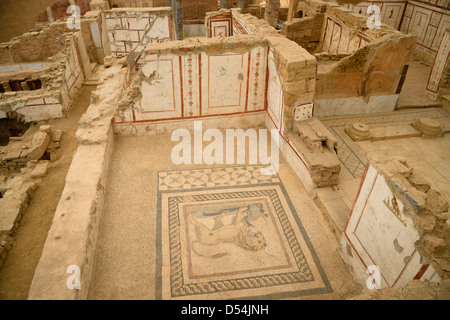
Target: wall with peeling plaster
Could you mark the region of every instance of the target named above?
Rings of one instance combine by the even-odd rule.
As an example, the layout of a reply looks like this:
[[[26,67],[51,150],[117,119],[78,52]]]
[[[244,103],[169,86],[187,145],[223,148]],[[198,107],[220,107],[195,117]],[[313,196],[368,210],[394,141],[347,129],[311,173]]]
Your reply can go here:
[[[368,278],[367,269],[373,265],[380,269],[379,278],[381,288],[387,287],[396,288],[405,286],[409,281],[415,279],[438,282],[448,272],[441,268],[448,268],[447,263],[440,264],[445,260],[433,255],[435,248],[429,249],[426,244],[435,229],[435,223],[430,227],[423,223],[422,215],[432,215],[442,217],[442,212],[448,209],[448,204],[444,198],[440,209],[435,198],[443,197],[430,188],[430,184],[403,161],[385,159],[373,161],[367,165],[360,188],[340,243],[339,253],[361,287],[365,292],[370,289],[365,285]],[[432,235],[434,245],[438,248],[438,237]],[[423,213],[422,210],[432,210],[428,213]],[[438,234],[446,234],[439,230]]]
[[[166,6],[161,8],[138,8],[114,9],[105,11],[105,19],[108,38],[112,55],[130,54],[131,52],[140,53],[149,45],[153,43],[163,42],[167,41],[174,40],[174,32],[171,9]]]

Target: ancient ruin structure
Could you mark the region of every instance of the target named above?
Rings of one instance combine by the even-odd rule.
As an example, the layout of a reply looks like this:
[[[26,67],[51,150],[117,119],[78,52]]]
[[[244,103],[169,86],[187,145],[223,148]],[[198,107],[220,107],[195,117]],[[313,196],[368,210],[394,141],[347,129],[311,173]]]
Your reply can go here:
[[[450,2],[405,0],[372,2],[303,0],[199,0],[60,0],[40,11],[35,28],[0,45],[0,299],[176,299],[291,298],[344,299],[450,299],[450,273],[450,138],[449,60],[450,47]],[[174,158],[189,159],[177,164]]]

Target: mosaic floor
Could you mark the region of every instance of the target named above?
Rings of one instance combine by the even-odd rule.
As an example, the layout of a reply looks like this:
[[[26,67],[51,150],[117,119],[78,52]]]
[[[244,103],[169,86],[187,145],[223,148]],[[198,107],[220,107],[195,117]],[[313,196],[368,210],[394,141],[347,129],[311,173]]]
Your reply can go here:
[[[162,240],[157,252],[157,275],[156,298],[168,299],[177,298],[189,298],[212,299],[219,294],[221,298],[259,297],[272,298],[284,298],[333,292],[307,235],[278,176],[261,176],[259,168],[251,166],[163,172],[159,173],[159,194],[158,219]]]
[[[280,166],[277,175],[269,176],[260,175],[260,165],[174,165],[171,160],[171,151],[176,142],[171,142],[169,135],[137,137],[116,137],[115,142],[98,239],[92,280],[89,289],[89,299],[177,299],[181,300],[216,299],[343,299],[361,292],[336,251],[338,245],[322,214],[284,158],[280,156]]]

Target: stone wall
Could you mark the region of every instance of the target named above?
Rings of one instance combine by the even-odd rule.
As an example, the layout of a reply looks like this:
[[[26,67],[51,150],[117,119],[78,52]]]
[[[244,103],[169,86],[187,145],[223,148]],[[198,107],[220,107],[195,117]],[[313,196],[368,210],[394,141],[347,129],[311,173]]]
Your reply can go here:
[[[122,89],[127,88],[127,70],[122,63],[117,63],[107,69],[102,75],[102,82],[93,93],[91,105],[81,119],[75,137],[78,146],[66,177],[66,183],[56,210],[52,225],[49,230],[42,254],[36,269],[30,289],[28,299],[62,300],[87,299],[94,263],[94,258],[99,226],[103,209],[105,186],[107,182],[109,164],[114,142],[111,121],[118,103],[122,97]],[[81,269],[80,282],[80,289],[68,289],[67,281],[70,274],[66,272],[70,266],[77,266]]]
[[[54,24],[39,31],[34,31],[28,32],[18,37],[13,38],[11,41],[0,44],[0,65],[9,64],[27,63],[28,62],[44,61],[51,56],[55,55],[64,48],[64,43],[59,40],[60,36],[66,32],[66,26],[63,22],[62,24]]]
[[[289,39],[294,41],[298,44],[306,49],[310,52],[314,52],[316,49],[322,37],[322,29],[324,22],[324,13],[317,13],[312,16],[301,18],[292,19],[292,20],[284,23],[281,29],[281,34]]]
[[[415,37],[410,35],[392,34],[375,40],[357,50],[351,55],[335,63],[325,64],[319,67],[317,77],[316,96],[317,116],[365,113],[388,112],[394,110],[399,92],[398,86],[404,67],[409,62],[415,43]]]
[[[31,78],[40,80],[42,84],[42,88],[38,90],[11,91],[11,88],[4,87],[7,91],[0,95],[0,118],[10,118],[25,122],[31,122],[62,117],[67,113],[82,84],[84,77],[80,63],[79,55],[75,39],[75,35],[70,33],[60,36],[58,41],[62,44],[62,48],[60,52],[48,58],[42,69],[38,70]],[[3,77],[9,78],[8,73]],[[26,76],[22,73],[22,77]]]
[[[110,8],[122,8],[126,7],[129,8],[150,7],[167,7],[169,2],[168,0],[106,0],[109,2]]]
[[[24,136],[18,137],[11,137],[9,143],[0,152],[0,198],[0,269],[4,261],[8,252],[11,248],[15,234],[17,231],[22,217],[26,210],[34,192],[40,183],[40,179],[46,175],[50,164],[48,160],[41,160],[45,155],[60,147],[62,132],[61,130],[54,130],[48,125],[44,125],[37,128],[33,128],[25,132]]]
[[[183,22],[195,20],[200,21],[202,24],[204,21],[204,19],[207,12],[218,11],[218,4],[217,0],[184,0],[182,5],[183,17]]]
[[[307,0],[299,3],[298,8],[305,16],[300,19],[294,19],[283,26],[282,33],[294,39],[315,54],[319,61],[315,101],[315,116],[323,116],[379,112],[386,112],[394,110],[400,91],[399,83],[401,76],[409,62],[416,40],[414,36],[404,34],[385,24],[381,24],[380,29],[368,29],[367,24],[367,18],[348,9],[331,3],[326,3],[316,0]],[[322,18],[324,26],[319,27]],[[320,36],[317,31],[321,30]]]

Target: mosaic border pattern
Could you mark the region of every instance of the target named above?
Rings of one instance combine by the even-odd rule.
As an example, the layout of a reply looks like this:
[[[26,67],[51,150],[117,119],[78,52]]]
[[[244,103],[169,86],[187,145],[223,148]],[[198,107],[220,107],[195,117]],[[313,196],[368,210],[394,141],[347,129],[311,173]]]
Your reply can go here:
[[[313,281],[314,279],[309,266],[297,240],[291,225],[282,206],[276,190],[270,189],[266,190],[244,192],[218,193],[203,195],[188,196],[190,200],[200,201],[248,198],[252,197],[269,196],[276,211],[276,215],[281,223],[282,227],[292,253],[294,257],[299,271],[263,276],[249,277],[219,281],[212,281],[193,284],[184,284],[181,257],[179,208],[178,203],[183,202],[185,197],[169,197],[169,213],[168,217],[169,223],[170,254],[171,268],[170,276],[172,297],[200,294],[207,294],[235,290],[257,288],[279,285]]]
[[[245,297],[241,299],[251,299],[260,298],[273,299],[332,293],[333,290],[317,256],[308,236],[278,175],[266,176],[259,176],[259,170],[266,166],[236,166],[204,169],[166,171],[158,173],[157,235],[156,260],[156,299],[162,299],[162,213],[161,206],[163,193],[179,192],[196,190],[201,191],[218,191],[210,194],[188,195],[189,201],[195,200],[199,201],[233,199],[269,196],[292,254],[295,260],[298,271],[258,276],[216,281],[208,281],[192,284],[184,284],[181,256],[179,204],[184,201],[185,196],[171,196],[167,198],[169,211],[167,217],[169,226],[170,274],[169,279],[172,298],[187,297],[191,295],[212,294],[249,289],[269,287],[315,281],[314,277],[298,241],[291,223],[295,223],[312,258],[315,266],[323,283],[321,287],[275,293],[271,293],[267,295]],[[185,184],[180,180],[171,186],[171,177],[188,179],[193,176],[202,177],[201,172],[210,178],[196,180],[197,184]],[[282,193],[295,221],[290,221],[282,205],[277,190],[269,188],[276,185]],[[212,178],[213,174],[227,172],[231,178],[228,183]],[[267,186],[268,190],[226,191],[238,187],[256,187]]]

